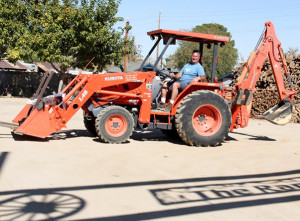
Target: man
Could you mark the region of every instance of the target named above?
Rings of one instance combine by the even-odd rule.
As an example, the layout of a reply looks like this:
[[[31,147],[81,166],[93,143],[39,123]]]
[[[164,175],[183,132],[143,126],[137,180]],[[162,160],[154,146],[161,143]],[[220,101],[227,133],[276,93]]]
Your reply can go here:
[[[167,84],[169,83],[165,82],[164,83],[161,94],[161,101],[159,107],[160,108],[166,107],[165,108],[165,112],[170,112],[175,99],[178,96],[179,90],[183,90],[191,83],[195,83],[201,80],[201,81],[205,81],[206,79],[205,73],[203,68],[199,62],[200,57],[200,53],[198,50],[194,50],[192,54],[192,58],[190,63],[187,63],[175,76],[174,72],[169,75],[177,80],[171,85]],[[172,92],[170,101],[167,106],[165,106],[166,98],[168,90],[168,86],[169,86],[169,90],[173,91]]]

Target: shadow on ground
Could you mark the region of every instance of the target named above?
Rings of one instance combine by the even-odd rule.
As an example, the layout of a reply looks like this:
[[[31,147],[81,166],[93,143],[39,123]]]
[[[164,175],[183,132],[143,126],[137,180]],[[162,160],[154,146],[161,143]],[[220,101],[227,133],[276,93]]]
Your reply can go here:
[[[0,152],[1,153],[0,156],[0,174],[1,176],[1,172],[4,166],[5,161],[6,162],[9,152]]]
[[[0,219],[3,220],[20,220],[24,221],[39,220],[57,220],[71,216],[77,213],[83,209],[85,205],[85,201],[82,199],[74,195],[63,193],[59,193],[50,190],[46,191],[24,191],[28,193],[18,195],[7,199],[0,202],[1,206]]]
[[[250,137],[249,140],[264,141],[276,141],[276,139],[270,138],[266,136],[258,136],[244,133],[234,132],[229,133],[232,134],[236,134],[248,137]],[[228,140],[237,140],[233,138],[229,136]]]
[[[88,131],[84,130],[62,130],[62,131],[54,133],[51,135],[45,138],[41,138],[25,135],[20,135],[16,134],[13,132],[11,132],[12,135],[14,140],[17,141],[25,141],[44,142],[48,142],[52,140],[62,140],[80,137],[92,137],[92,136]]]
[[[11,133],[15,141],[25,141],[44,142],[48,142],[52,140],[62,140],[80,137],[90,137],[96,142],[104,143],[101,140],[96,137],[92,135],[86,130],[62,130],[64,131],[57,132],[48,137],[44,138],[40,138],[26,135],[19,135],[12,132],[13,133]],[[160,130],[156,130],[154,131],[133,131],[132,136],[129,138],[131,139],[139,141],[167,141],[176,144],[180,144],[185,145],[185,143],[178,137],[171,137],[164,135]],[[124,143],[130,143],[130,141],[128,141]]]
[[[48,137],[44,138],[40,138],[24,135],[19,135],[12,132],[12,135],[15,141],[25,141],[44,142],[48,142],[52,140],[62,140],[80,137],[89,137],[94,138],[93,141],[103,143],[100,139],[92,135],[86,130],[64,130],[55,133]],[[181,145],[186,145],[177,134],[177,136],[169,136],[163,133],[159,129],[152,131],[141,131],[137,130],[133,131],[132,135],[130,138],[137,141],[141,141],[145,142],[150,141],[157,141],[155,142],[166,141],[174,144]],[[229,135],[234,134],[241,135],[249,138],[249,140],[264,141],[276,141],[276,139],[270,138],[266,136],[259,136],[243,133],[236,132],[232,132],[226,137],[225,141],[238,141],[233,137]],[[129,140],[124,143],[130,143]],[[217,145],[222,147],[222,144]]]
[[[139,187],[144,186],[144,191],[149,193],[156,199],[158,204],[162,206],[160,210],[129,214],[120,214],[119,210],[117,216],[87,218],[79,220],[92,221],[96,221],[108,220],[112,221],[135,220],[147,220],[161,218],[167,218],[191,214],[203,213],[233,209],[275,204],[297,201],[300,201],[300,170],[291,170],[282,172],[233,176],[190,178],[184,179],[148,181],[125,183],[120,183],[96,185],[72,187],[51,188],[3,191],[0,192],[0,198],[7,198],[1,201],[0,220],[20,220],[24,221],[29,220],[56,220],[68,218],[70,220],[71,216],[80,212],[83,208],[92,203],[70,193],[78,191],[111,189],[116,188]],[[203,202],[202,205],[194,206],[189,206],[190,202]],[[180,208],[168,207],[176,204],[181,204]],[[167,184],[167,188],[161,188],[162,184]],[[106,199],[98,199],[104,202]],[[182,184],[179,188],[177,184]],[[157,189],[155,185],[159,185]],[[288,193],[287,197],[284,193]]]
[[[165,141],[179,145],[186,145],[177,134],[177,136],[169,136],[163,133],[158,129],[157,130],[151,131],[134,131],[132,137],[131,135],[131,139],[138,141],[158,141]]]

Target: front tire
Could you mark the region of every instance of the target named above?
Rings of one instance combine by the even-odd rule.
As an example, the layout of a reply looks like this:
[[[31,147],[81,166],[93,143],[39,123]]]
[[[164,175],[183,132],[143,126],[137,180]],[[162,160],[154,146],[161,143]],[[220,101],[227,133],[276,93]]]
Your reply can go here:
[[[134,120],[132,115],[129,111],[124,108],[120,106],[111,106],[102,110],[98,115],[95,122],[95,126],[97,134],[102,141],[108,143],[122,143],[126,141],[132,134],[134,124]]]
[[[184,98],[184,100],[180,103],[175,115],[176,119],[175,118],[177,132],[184,142],[192,146],[215,146],[223,142],[227,135],[228,135],[231,124],[231,112],[228,105],[224,99],[219,95],[213,92],[209,91],[195,91],[190,94]]]

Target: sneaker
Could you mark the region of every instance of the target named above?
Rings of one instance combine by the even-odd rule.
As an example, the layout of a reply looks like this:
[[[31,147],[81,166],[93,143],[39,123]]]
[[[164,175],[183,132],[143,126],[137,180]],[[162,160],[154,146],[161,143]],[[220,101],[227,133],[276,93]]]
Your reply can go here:
[[[171,112],[172,108],[172,104],[171,103],[167,103],[169,104],[165,107],[165,112]]]

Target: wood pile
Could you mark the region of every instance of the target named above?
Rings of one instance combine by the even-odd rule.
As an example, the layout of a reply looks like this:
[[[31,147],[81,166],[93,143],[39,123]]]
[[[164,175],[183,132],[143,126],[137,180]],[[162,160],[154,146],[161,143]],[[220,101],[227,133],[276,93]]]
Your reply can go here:
[[[254,117],[260,115],[272,107],[279,103],[279,98],[275,81],[273,75],[271,65],[268,60],[264,65],[260,76],[258,81],[256,85],[256,90],[254,94],[253,103],[251,111],[251,115]],[[300,123],[300,54],[295,56],[290,56],[286,58],[289,71],[290,71],[291,77],[294,87],[297,92],[294,98],[293,103],[294,104],[293,117],[291,122],[296,123]],[[233,75],[233,81],[231,85],[233,87],[241,73],[245,64],[245,62],[235,69]],[[290,90],[290,86],[286,77],[285,76],[284,82],[285,80],[285,87]]]

